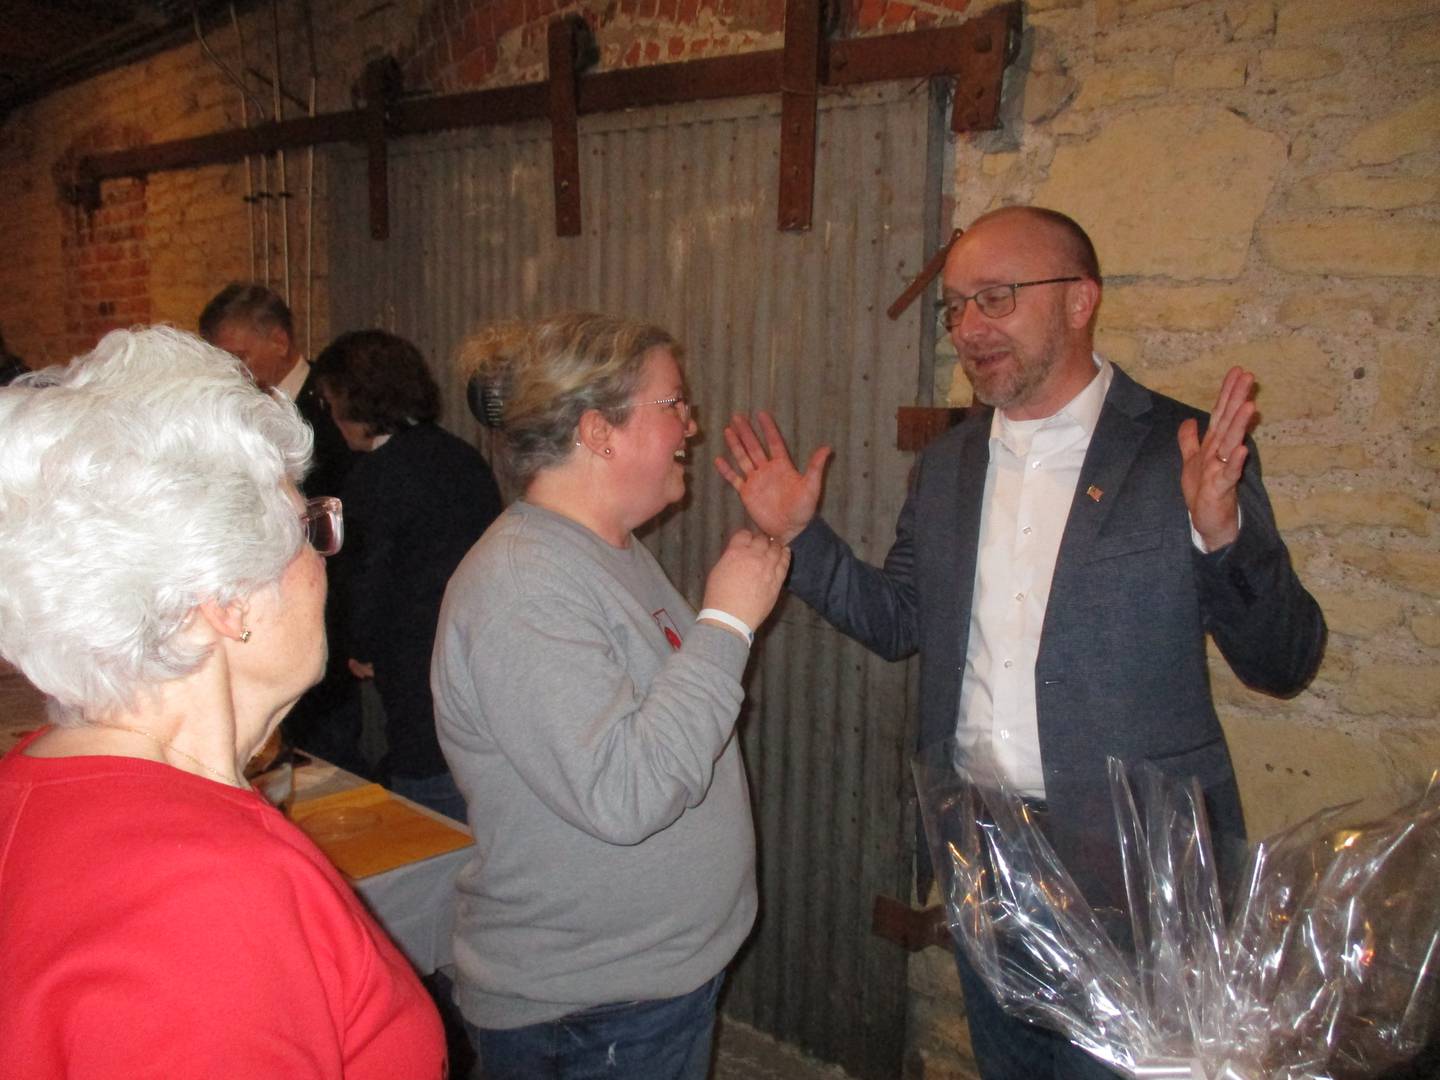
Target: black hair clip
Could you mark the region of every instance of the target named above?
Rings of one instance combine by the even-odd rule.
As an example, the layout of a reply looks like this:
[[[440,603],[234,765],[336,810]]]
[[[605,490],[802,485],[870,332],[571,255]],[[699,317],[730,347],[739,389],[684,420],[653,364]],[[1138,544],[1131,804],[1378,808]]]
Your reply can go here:
[[[467,402],[472,415],[484,426],[497,430],[503,426],[505,402],[498,381],[491,379],[483,379],[479,375],[470,379],[467,385]]]

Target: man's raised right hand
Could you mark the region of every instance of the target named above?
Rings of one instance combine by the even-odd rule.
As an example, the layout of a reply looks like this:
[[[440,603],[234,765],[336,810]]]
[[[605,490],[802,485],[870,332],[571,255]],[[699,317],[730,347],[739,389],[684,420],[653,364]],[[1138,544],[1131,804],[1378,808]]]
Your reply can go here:
[[[735,413],[723,432],[733,464],[722,456],[715,459],[717,471],[739,494],[747,514],[759,529],[781,544],[787,544],[805,528],[816,513],[822,489],[824,471],[833,449],[823,444],[811,456],[803,474],[796,469],[780,431],[769,413],[761,410],[756,416],[765,440],[758,437],[745,414]]]

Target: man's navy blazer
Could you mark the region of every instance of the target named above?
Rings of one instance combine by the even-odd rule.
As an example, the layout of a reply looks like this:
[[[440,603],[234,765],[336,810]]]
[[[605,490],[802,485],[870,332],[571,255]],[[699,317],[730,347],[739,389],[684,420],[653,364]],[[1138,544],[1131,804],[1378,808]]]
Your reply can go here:
[[[1243,817],[1227,745],[1212,703],[1205,640],[1210,634],[1237,676],[1253,688],[1281,696],[1297,693],[1313,676],[1324,652],[1325,624],[1318,606],[1296,577],[1262,485],[1258,457],[1251,443],[1239,488],[1242,528],[1234,544],[1206,555],[1195,549],[1181,487],[1177,429],[1187,417],[1206,424],[1207,415],[1139,385],[1117,368],[1084,461],[1060,544],[1035,667],[1037,716],[1052,842],[1086,894],[1112,892],[1115,866],[1093,865],[1086,834],[1113,821],[1105,758],[1153,762],[1172,775],[1197,777],[1205,791],[1213,830],[1243,838]],[[890,660],[920,652],[920,747],[954,736],[967,649],[992,411],[984,410],[933,442],[918,459],[891,548],[881,569],[865,564],[818,516],[794,542],[790,587],[836,627]]]

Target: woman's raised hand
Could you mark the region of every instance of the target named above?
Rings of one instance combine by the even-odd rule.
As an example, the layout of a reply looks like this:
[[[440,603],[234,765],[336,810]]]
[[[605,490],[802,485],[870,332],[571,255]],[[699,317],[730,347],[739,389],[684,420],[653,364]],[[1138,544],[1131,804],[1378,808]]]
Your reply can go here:
[[[739,530],[731,537],[708,577],[702,606],[728,612],[754,629],[762,624],[773,608],[788,572],[791,554],[788,547],[762,534]]]

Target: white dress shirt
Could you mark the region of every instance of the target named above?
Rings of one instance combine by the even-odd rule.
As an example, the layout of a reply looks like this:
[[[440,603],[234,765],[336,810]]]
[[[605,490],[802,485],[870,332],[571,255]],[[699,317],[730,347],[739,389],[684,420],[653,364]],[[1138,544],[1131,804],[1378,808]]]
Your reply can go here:
[[[1035,666],[1058,550],[1083,463],[1114,375],[1111,365],[1096,354],[1097,375],[1058,413],[1040,420],[1008,420],[998,408],[992,420],[968,644],[957,719],[957,737],[961,744],[984,756],[988,752],[1019,794],[1045,798],[1035,699]]]
[[[281,390],[293,402],[298,401],[298,396],[308,378],[310,371],[310,365],[304,357],[300,357],[284,378],[277,384],[277,388]]]

